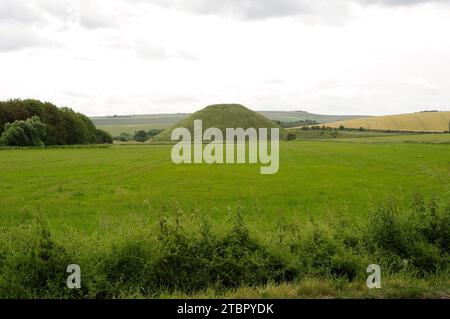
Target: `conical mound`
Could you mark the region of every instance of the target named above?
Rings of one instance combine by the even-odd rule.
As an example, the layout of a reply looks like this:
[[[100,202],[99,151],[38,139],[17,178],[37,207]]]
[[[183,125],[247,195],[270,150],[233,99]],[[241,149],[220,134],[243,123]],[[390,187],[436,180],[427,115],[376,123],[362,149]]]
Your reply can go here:
[[[174,129],[180,127],[187,128],[193,135],[194,120],[202,120],[203,131],[211,127],[219,128],[225,136],[225,128],[241,128],[245,129],[250,128],[260,129],[258,128],[267,128],[270,135],[270,128],[279,128],[280,139],[286,139],[287,134],[286,130],[273,121],[239,104],[219,104],[208,106],[203,109],[196,112],[172,126],[168,128],[150,140],[151,143],[158,142],[171,142],[171,134]]]

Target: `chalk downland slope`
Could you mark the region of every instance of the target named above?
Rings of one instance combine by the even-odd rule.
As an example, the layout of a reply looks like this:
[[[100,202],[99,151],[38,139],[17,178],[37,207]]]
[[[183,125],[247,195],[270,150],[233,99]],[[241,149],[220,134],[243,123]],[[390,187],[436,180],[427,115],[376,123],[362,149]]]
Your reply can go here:
[[[224,135],[225,139],[225,132],[226,128],[241,128],[245,129],[250,128],[268,128],[268,133],[270,137],[270,128],[279,128],[280,139],[286,139],[287,135],[286,130],[273,121],[256,112],[249,109],[239,104],[219,104],[207,106],[203,109],[196,112],[184,119],[166,129],[158,135],[148,141],[149,143],[171,142],[171,134],[174,129],[180,127],[186,128],[193,134],[194,120],[202,120],[203,131],[210,127],[214,127],[220,129]]]
[[[346,128],[353,128],[355,129],[362,128],[370,130],[397,131],[424,132],[443,132],[449,130],[450,115],[450,111],[445,111],[441,112],[424,112],[396,115],[378,116],[341,121],[322,124],[325,126],[334,128],[338,128],[342,125]]]

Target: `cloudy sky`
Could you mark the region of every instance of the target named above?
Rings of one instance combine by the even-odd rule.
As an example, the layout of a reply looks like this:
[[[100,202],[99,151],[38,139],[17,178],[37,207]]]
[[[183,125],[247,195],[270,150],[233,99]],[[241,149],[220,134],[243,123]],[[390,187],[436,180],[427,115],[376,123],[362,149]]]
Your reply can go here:
[[[256,110],[305,110],[316,113],[337,114],[389,114],[411,112],[427,109],[450,110],[450,1],[403,0],[88,0],[0,0],[0,99],[19,98],[38,98],[91,115],[191,112],[212,103],[237,102]]]

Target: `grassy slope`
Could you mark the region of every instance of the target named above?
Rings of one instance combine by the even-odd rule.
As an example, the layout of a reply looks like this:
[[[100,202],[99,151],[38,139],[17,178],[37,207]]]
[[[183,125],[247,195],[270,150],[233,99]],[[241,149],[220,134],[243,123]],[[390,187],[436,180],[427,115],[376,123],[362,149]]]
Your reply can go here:
[[[406,114],[382,116],[372,117],[360,119],[355,119],[344,121],[330,123],[326,123],[326,126],[337,128],[342,125],[347,128],[358,128],[362,127],[366,129],[375,130],[409,131],[424,132],[441,132],[449,130],[450,116],[450,111],[444,112],[427,112]]]
[[[358,118],[362,117],[366,117],[368,116],[354,115],[327,115],[317,114],[300,111],[296,112],[297,111],[288,112],[290,111],[257,111],[261,114],[270,119],[279,121],[290,122],[298,121],[303,120],[313,120],[319,123],[324,123],[331,122],[340,121]]]
[[[222,104],[218,105],[211,105],[193,114],[170,127],[151,140],[153,142],[166,142],[171,141],[171,134],[172,130],[178,127],[183,127],[188,128],[193,135],[193,121],[200,118],[203,122],[203,129],[210,127],[220,128],[224,134],[226,128],[242,128],[246,129],[251,127],[256,128],[272,128],[276,127],[280,128],[280,138],[285,139],[286,135],[286,130],[282,128],[274,122],[255,112],[248,109],[241,105],[235,104]]]

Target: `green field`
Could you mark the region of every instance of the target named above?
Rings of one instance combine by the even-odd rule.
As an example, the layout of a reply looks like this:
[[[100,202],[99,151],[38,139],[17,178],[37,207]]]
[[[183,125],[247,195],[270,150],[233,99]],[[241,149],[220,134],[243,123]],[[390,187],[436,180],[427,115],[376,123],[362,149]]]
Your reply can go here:
[[[367,297],[368,291],[364,289],[364,268],[374,258],[391,267],[391,253],[375,254],[360,251],[367,243],[362,225],[371,218],[374,208],[388,198],[395,198],[401,218],[411,210],[411,196],[419,190],[427,201],[435,195],[440,205],[448,203],[450,196],[450,144],[385,142],[381,143],[345,143],[337,141],[293,141],[280,143],[280,171],[274,175],[259,175],[259,164],[175,165],[170,161],[170,145],[120,145],[102,148],[0,150],[0,203],[0,266],[8,270],[0,273],[0,295],[28,297],[48,295],[21,289],[23,278],[19,270],[29,271],[28,260],[34,260],[33,248],[36,213],[44,219],[51,233],[52,244],[41,249],[52,251],[61,245],[68,254],[68,262],[77,262],[83,266],[86,286],[83,297],[129,297],[147,295],[139,288],[143,279],[133,277],[147,266],[134,261],[148,249],[158,265],[156,276],[160,274],[167,292],[157,290],[156,296],[184,296],[186,292],[205,297],[205,290],[184,286],[183,275],[195,272],[203,266],[190,266],[192,255],[178,257],[179,249],[170,248],[168,255],[155,251],[163,243],[190,250],[199,248],[181,243],[196,236],[180,237],[179,233],[202,234],[200,225],[206,220],[210,230],[220,239],[230,231],[240,235],[240,228],[232,225],[239,211],[252,238],[264,246],[253,246],[243,239],[229,249],[249,249],[250,259],[232,257],[232,262],[245,262],[236,284],[243,284],[238,290],[211,290],[210,295],[256,296],[264,289],[268,290],[265,296],[283,297],[352,296]],[[390,271],[388,277],[393,284],[377,295],[408,296],[448,296],[448,273],[423,281],[406,272],[399,275]],[[265,280],[251,277],[253,261],[260,265],[258,269],[271,269],[270,254],[280,255],[299,272],[312,277],[311,282],[305,277],[299,282],[254,290],[254,284],[264,284]],[[344,285],[350,290],[336,289],[341,271],[356,277]],[[331,257],[313,255],[323,244],[334,252]],[[319,248],[299,245],[302,258],[295,257],[298,242],[309,242],[309,237]],[[320,236],[336,239],[315,242],[316,230],[320,226]],[[173,257],[174,263],[182,262],[171,276],[171,262],[164,264]],[[426,263],[446,264],[444,255]],[[424,263],[412,256],[416,273]],[[37,240],[36,248],[48,241],[47,235]],[[349,258],[350,264],[340,262],[341,254]],[[340,271],[330,267],[327,262],[338,263]],[[328,270],[338,278],[328,282]],[[181,276],[173,287],[168,280]],[[259,247],[265,247],[270,251],[259,253]],[[311,264],[303,265],[301,260],[310,260]],[[123,278],[110,275],[123,272]],[[315,264],[317,260],[325,260],[326,264]],[[436,248],[430,248],[431,255],[436,254]],[[62,293],[60,297],[75,297]],[[260,257],[267,253],[269,260]]]
[[[437,144],[450,144],[450,134],[446,133],[440,134],[399,134],[391,133],[383,135],[378,135],[374,134],[371,138],[371,136],[364,136],[362,133],[359,137],[361,138],[349,139],[348,138],[344,139],[339,136],[333,141],[342,141],[356,143],[414,143]]]
[[[410,133],[390,133],[378,131],[367,131],[331,130],[312,130],[314,129],[306,130],[298,128],[291,128],[287,131],[296,134],[296,139],[303,140],[311,140],[334,139],[343,139],[352,138],[356,140],[360,140],[362,138],[368,138],[369,141],[374,137],[389,137],[407,134],[410,135]]]
[[[250,224],[259,224],[264,228],[270,227],[271,221],[279,209],[285,214],[297,218],[312,216],[320,218],[332,213],[345,213],[358,218],[366,214],[368,201],[380,200],[385,196],[392,194],[407,199],[415,189],[421,189],[427,194],[434,193],[450,197],[449,163],[450,145],[408,144],[354,145],[345,143],[303,142],[281,143],[280,168],[278,174],[267,176],[259,174],[259,165],[242,164],[212,165],[174,165],[170,159],[170,145],[114,146],[109,148],[28,150],[0,151],[1,180],[0,187],[8,191],[1,194],[0,220],[2,225],[11,224],[27,217],[26,211],[41,207],[49,217],[52,224],[62,223],[77,226],[81,229],[95,230],[99,218],[106,214],[109,218],[121,220],[124,214],[142,210],[142,203],[146,200],[156,209],[168,202],[177,202],[185,210],[195,207],[214,218],[219,223],[226,217],[225,211],[228,206],[241,205],[248,212],[246,216]]]

